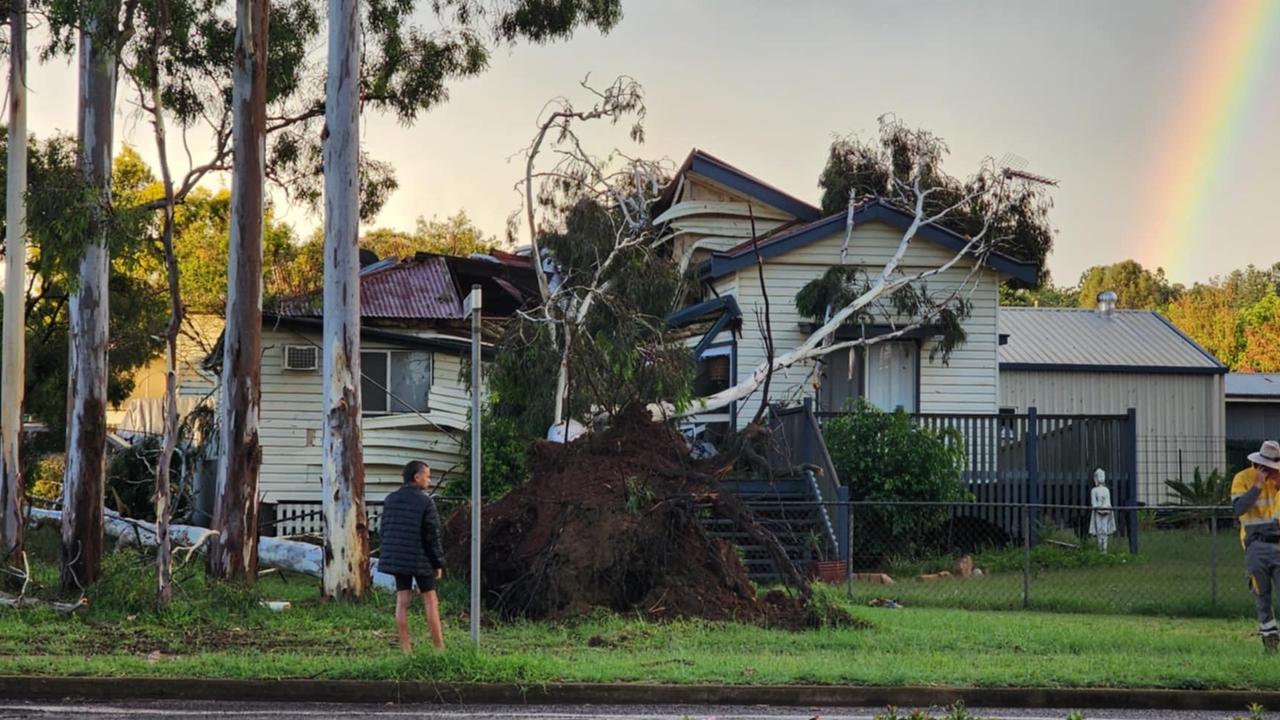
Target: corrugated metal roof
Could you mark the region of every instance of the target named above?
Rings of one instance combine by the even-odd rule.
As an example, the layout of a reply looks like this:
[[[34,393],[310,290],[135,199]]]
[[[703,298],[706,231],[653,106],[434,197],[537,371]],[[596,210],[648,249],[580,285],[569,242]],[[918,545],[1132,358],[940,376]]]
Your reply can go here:
[[[1225,393],[1228,397],[1232,396],[1243,397],[1267,397],[1280,398],[1280,373],[1231,373],[1226,376],[1225,385]]]
[[[999,332],[1009,337],[998,353],[1000,366],[1067,366],[1063,369],[1127,369],[1211,372],[1226,372],[1221,364],[1157,313],[1149,311],[1116,310],[1111,317],[1105,317],[1093,310],[1075,309],[1001,307],[999,311]]]
[[[369,319],[423,320],[456,319],[462,318],[461,302],[455,289],[445,258],[438,256],[421,256],[414,259],[371,266],[361,272],[361,317]],[[304,297],[282,302],[277,311],[281,316],[298,317],[320,317],[322,307],[322,293],[314,293]]]

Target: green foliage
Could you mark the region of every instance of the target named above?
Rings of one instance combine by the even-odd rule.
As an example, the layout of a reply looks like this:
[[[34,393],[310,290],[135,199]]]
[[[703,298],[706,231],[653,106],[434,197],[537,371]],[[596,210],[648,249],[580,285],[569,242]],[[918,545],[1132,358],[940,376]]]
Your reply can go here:
[[[485,502],[492,502],[502,498],[513,489],[524,485],[528,479],[527,456],[532,438],[522,433],[515,419],[495,413],[490,407],[485,407],[481,416],[481,465],[482,491]],[[471,445],[471,433],[467,432],[463,441],[465,456],[463,471],[443,486],[443,494],[447,497],[468,500],[471,495],[470,449]]]
[[[1158,267],[1154,273],[1133,260],[1125,260],[1111,265],[1092,267],[1084,272],[1081,278],[1078,294],[1079,307],[1096,308],[1098,295],[1105,290],[1117,293],[1117,308],[1156,310],[1165,306],[1181,294],[1183,288],[1170,284],[1163,269]]]
[[[954,429],[933,430],[916,426],[909,415],[901,411],[887,414],[861,399],[851,410],[827,423],[823,434],[837,474],[849,488],[850,499],[856,501],[894,501],[961,502],[971,498],[961,483],[965,457],[962,438]],[[871,507],[859,510],[858,519],[861,530],[855,537],[854,555],[860,564],[877,564],[890,557],[902,559],[926,556],[935,551],[929,539],[949,520],[950,510],[944,507]]]
[[[107,469],[106,506],[124,516],[151,522],[155,521],[154,503],[156,470],[161,452],[161,441],[159,437],[149,436],[134,446],[116,451],[110,455]],[[190,508],[190,488],[184,487],[182,480],[183,463],[181,453],[175,451],[170,464],[170,490],[172,517],[183,517]]]
[[[65,454],[48,454],[39,458],[35,465],[34,471],[26,477],[27,486],[26,490],[29,497],[51,502],[60,500],[62,493],[62,484],[65,473]]]
[[[567,417],[581,417],[594,408],[615,414],[632,405],[664,400],[683,406],[691,402],[695,366],[687,348],[666,342],[665,318],[684,294],[684,285],[673,262],[653,256],[645,245],[636,245],[620,252],[601,275],[609,291],[596,294],[589,313],[576,332],[569,359],[571,388],[566,406]],[[514,418],[520,430],[530,437],[542,437],[553,420],[554,395],[561,357],[560,325],[519,316],[508,324],[488,379],[496,413]],[[602,261],[614,244],[621,221],[615,213],[587,199],[574,204],[565,215],[563,228],[546,232],[539,241],[561,267],[565,284],[573,287],[600,272]]]
[[[1131,565],[1141,560],[1125,552],[1104,553],[1087,544],[1075,549],[1042,542],[1031,549],[1030,564],[1033,572]],[[1016,545],[1007,548],[982,552],[974,556],[975,566],[997,573],[1007,572],[1020,573],[1024,566],[1024,548]]]
[[[655,500],[655,496],[652,488],[649,484],[639,477],[632,476],[625,479],[625,505],[628,512],[634,516],[640,516],[652,507]]]
[[[89,221],[84,204],[88,191],[78,172],[75,141],[62,135],[29,144],[28,226],[30,235],[29,272],[34,281],[27,296],[27,368],[24,411],[48,423],[51,437],[63,437],[65,425],[68,360],[69,299],[78,281],[78,261],[82,254]],[[157,249],[148,236],[150,215],[136,210],[136,204],[145,200],[154,179],[135,153],[126,148],[117,158],[114,168],[115,200],[107,216],[111,269],[108,285],[109,326],[108,401],[117,405],[132,391],[133,371],[152,359],[162,346],[160,338],[168,316],[161,278],[154,271],[158,266]],[[7,136],[0,148],[0,179],[7,160]]]
[[[974,185],[947,175],[940,164],[949,151],[945,143],[928,131],[912,129],[891,116],[881,117],[878,139],[866,141],[856,138],[836,139],[830,147],[826,164],[819,178],[824,213],[844,212],[851,202],[892,195],[895,183],[919,181],[922,189],[933,191],[925,201],[925,214],[934,215],[958,203]],[[1008,188],[998,195],[963,204],[939,220],[939,225],[967,237],[973,237],[982,231],[985,221],[990,218],[990,237],[1001,238],[996,248],[1000,252],[1036,264],[1041,280],[1046,278],[1045,264],[1053,243],[1055,232],[1048,217],[1052,202],[1042,186],[1027,184]]]
[[[174,597],[169,606],[159,607],[156,601],[154,558],[150,553],[140,553],[130,550],[118,550],[105,556],[99,580],[85,590],[90,600],[88,611],[90,618],[99,622],[117,621],[132,616],[178,625],[224,624],[257,611],[260,596],[251,588],[228,583],[209,577],[198,558],[189,562],[175,562],[173,581]]]
[[[1198,465],[1193,471],[1193,476],[1190,482],[1179,479],[1169,479],[1165,481],[1166,486],[1175,494],[1179,505],[1202,507],[1221,507],[1230,505],[1231,479],[1216,468],[1210,471],[1207,476],[1203,475]]]

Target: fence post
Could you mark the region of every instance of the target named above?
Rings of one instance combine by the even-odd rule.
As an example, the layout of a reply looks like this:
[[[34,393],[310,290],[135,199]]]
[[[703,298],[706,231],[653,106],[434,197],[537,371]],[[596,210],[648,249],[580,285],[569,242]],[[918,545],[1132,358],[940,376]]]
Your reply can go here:
[[[846,529],[847,531],[845,538],[847,550],[846,557],[846,575],[847,595],[850,600],[853,598],[853,587],[854,579],[852,569],[852,548],[854,524],[854,518],[853,509],[848,496],[848,489],[846,486],[843,493],[845,504]]]
[[[1030,561],[1031,541],[1030,516],[1030,505],[1024,504],[1022,508],[1023,512],[1024,546],[1023,571],[1023,609],[1029,608]]]
[[[838,559],[846,561],[846,565],[848,569],[850,556],[849,529],[849,507],[848,503],[849,495],[847,486],[836,487],[837,494],[835,500],[841,503],[840,512],[834,514],[836,523],[835,532],[839,552]]]
[[[1216,609],[1217,603],[1217,531],[1216,507],[1212,512],[1210,519],[1211,533],[1211,607]]]
[[[1130,508],[1127,514],[1129,530],[1129,542],[1131,554],[1135,555],[1139,554],[1138,525],[1138,462],[1137,439],[1137,414],[1135,408],[1129,408],[1127,412],[1128,436],[1128,455],[1127,459],[1128,481],[1128,497],[1126,503]]]
[[[1038,417],[1037,410],[1034,406],[1028,408],[1027,418],[1026,443],[1027,490],[1026,497],[1026,502],[1030,505],[1038,506],[1040,502],[1040,482],[1038,462]],[[1023,518],[1024,523],[1029,523],[1038,520],[1039,511],[1032,513],[1028,507]],[[1028,543],[1032,543],[1033,526],[1028,524],[1024,533]]]

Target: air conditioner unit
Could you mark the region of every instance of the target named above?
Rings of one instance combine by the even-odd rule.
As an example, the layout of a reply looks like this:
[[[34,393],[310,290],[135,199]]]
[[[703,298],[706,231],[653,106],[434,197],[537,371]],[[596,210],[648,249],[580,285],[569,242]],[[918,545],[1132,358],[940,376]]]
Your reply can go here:
[[[318,369],[318,348],[310,345],[285,345],[284,350],[284,369],[292,371],[314,371]]]

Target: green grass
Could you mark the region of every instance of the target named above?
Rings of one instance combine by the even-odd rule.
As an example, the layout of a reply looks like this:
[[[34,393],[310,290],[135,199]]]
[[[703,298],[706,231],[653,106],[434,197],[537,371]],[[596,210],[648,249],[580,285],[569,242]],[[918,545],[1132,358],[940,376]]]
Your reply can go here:
[[[1064,612],[1234,618],[1252,618],[1254,603],[1245,581],[1243,552],[1234,529],[1221,529],[1214,540],[1206,530],[1171,530],[1142,532],[1139,557],[1130,556],[1126,539],[1113,539],[1110,550],[1114,560],[1100,563],[1095,551],[1061,549],[1041,545],[1033,550],[1029,609]],[[860,605],[873,598],[893,598],[910,607],[940,607],[993,610],[1023,608],[1022,550],[1018,548],[976,555],[975,566],[993,571],[988,577],[965,579],[951,578],[929,582],[914,578],[921,566],[901,568],[905,574],[894,575],[895,585],[854,584],[854,598]],[[1217,544],[1217,590],[1214,598],[1210,559],[1212,545]],[[947,561],[922,568],[933,571],[950,565]]]
[[[428,650],[424,624],[415,617],[415,641],[423,650],[407,659],[398,652],[392,620],[393,597],[382,592],[358,606],[321,602],[315,579],[274,575],[264,578],[255,593],[226,588],[190,567],[182,572],[175,604],[163,612],[151,606],[149,571],[128,553],[112,555],[106,584],[91,589],[89,608],[69,617],[46,611],[0,610],[0,674],[262,678],[415,679],[504,682],[534,685],[554,681],[696,683],[816,683],[882,685],[1136,687],[1280,689],[1280,658],[1263,658],[1250,618],[1184,618],[940,609],[909,603],[904,610],[885,610],[846,600],[841,589],[822,588],[823,601],[842,604],[871,626],[795,633],[734,624],[687,621],[658,623],[601,612],[567,623],[497,623],[486,617],[481,651],[467,646],[466,589],[458,582],[446,582],[441,590],[449,649],[441,655]],[[294,609],[276,614],[257,605],[258,599],[292,600]],[[40,569],[39,582],[52,579],[48,567]],[[1148,568],[1150,562],[1119,570]]]

